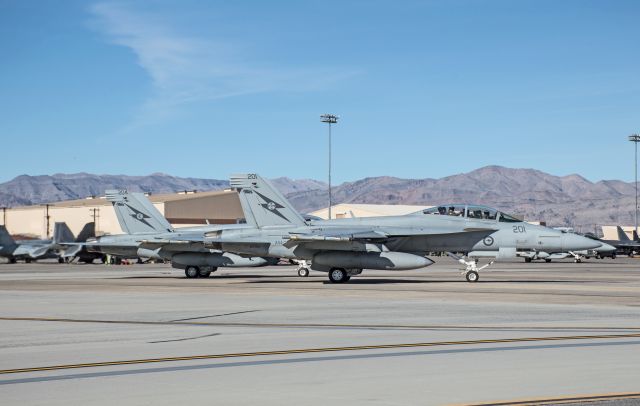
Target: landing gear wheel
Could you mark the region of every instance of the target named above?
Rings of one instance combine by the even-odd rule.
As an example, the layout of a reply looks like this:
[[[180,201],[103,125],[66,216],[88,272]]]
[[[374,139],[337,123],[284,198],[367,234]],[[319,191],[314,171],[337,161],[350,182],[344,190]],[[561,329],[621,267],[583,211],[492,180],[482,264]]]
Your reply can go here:
[[[298,276],[303,277],[308,277],[310,272],[309,273],[309,269],[305,268],[301,268],[299,269],[298,270]]]
[[[10,264],[16,264],[17,262],[16,258],[10,258],[9,261]]]
[[[550,259],[545,259],[545,262],[549,263],[553,260]]]
[[[528,263],[532,262],[532,258],[525,257],[525,262]]]
[[[576,263],[580,263],[583,261],[579,258],[578,258],[573,261]]]
[[[612,254],[611,257],[611,259],[615,259],[616,258],[616,254]]]
[[[65,263],[65,259],[61,257],[59,258],[58,259],[58,263],[61,264]]]
[[[344,269],[340,268],[332,268],[329,272],[329,280],[333,283],[341,283],[345,282],[349,280],[349,277],[347,273]]]
[[[477,282],[479,279],[479,275],[477,272],[473,271],[468,271],[465,276],[467,281],[470,282]]]
[[[203,270],[205,269],[200,269],[198,272],[198,276],[201,278],[206,278],[210,277],[211,271]]]
[[[32,259],[28,258],[26,258],[25,260],[25,264],[26,263],[28,264],[32,262]]]
[[[188,278],[197,278],[199,275],[199,268],[196,266],[189,266],[185,268],[185,276]]]

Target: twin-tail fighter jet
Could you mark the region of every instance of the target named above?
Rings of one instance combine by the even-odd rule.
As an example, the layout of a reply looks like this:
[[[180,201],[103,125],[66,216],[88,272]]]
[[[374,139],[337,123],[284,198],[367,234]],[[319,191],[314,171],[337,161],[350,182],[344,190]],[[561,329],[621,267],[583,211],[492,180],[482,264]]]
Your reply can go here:
[[[488,207],[456,204],[441,206],[402,216],[370,217],[309,221],[305,220],[269,182],[256,174],[232,175],[230,184],[238,191],[247,223],[250,227],[217,230],[204,233],[204,238],[188,238],[183,241],[174,240],[173,244],[196,244],[200,242],[206,247],[220,251],[259,257],[289,258],[300,262],[298,273],[301,277],[308,275],[309,269],[328,273],[329,280],[334,283],[346,282],[353,276],[361,274],[364,269],[391,270],[408,270],[426,267],[434,263],[427,255],[436,252],[446,252],[464,265],[466,281],[473,282],[479,280],[479,272],[488,265],[478,268],[475,261],[455,253],[489,256],[499,259],[515,258],[518,252],[544,249],[554,251],[574,251],[596,248],[601,243],[573,234],[569,234],[541,226],[530,225],[509,215]],[[168,246],[145,240],[140,246],[149,249]]]

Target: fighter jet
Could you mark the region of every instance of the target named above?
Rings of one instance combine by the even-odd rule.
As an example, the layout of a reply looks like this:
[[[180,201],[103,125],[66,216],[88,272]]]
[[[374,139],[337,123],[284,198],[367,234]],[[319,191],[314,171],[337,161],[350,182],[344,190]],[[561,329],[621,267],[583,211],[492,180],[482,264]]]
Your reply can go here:
[[[514,258],[518,251],[542,248],[561,251],[597,248],[599,243],[577,235],[568,235],[546,227],[529,225],[511,216],[489,207],[460,204],[445,205],[403,216],[369,217],[315,221],[306,221],[270,183],[256,174],[232,175],[230,184],[238,191],[247,223],[256,226],[239,229],[218,230],[206,233],[202,242],[206,247],[248,255],[287,258],[302,261],[298,271],[300,276],[308,275],[309,269],[327,272],[332,283],[342,283],[366,269],[391,270],[405,270],[421,268],[434,263],[426,256],[434,252],[447,252],[465,265],[465,276],[468,282],[476,282],[479,278],[477,262],[454,253],[491,252],[496,258]],[[193,239],[184,242],[196,243]]]
[[[591,249],[560,252],[550,252],[547,250],[522,251],[517,253],[518,257],[523,257],[527,263],[531,262],[534,260],[543,260],[548,263],[554,260],[563,259],[571,257],[574,257],[574,262],[579,263],[585,258],[595,257],[599,259],[601,258],[608,257],[615,258],[616,247],[585,234],[584,237],[597,241],[600,245],[598,247]]]
[[[80,262],[89,264],[98,259],[105,263],[105,255],[101,253],[88,251],[86,245],[87,240],[95,238],[95,222],[88,222],[81,230],[76,238],[69,228],[65,226],[58,229],[58,232],[54,232],[53,242],[59,247],[59,262],[71,262],[76,259]]]
[[[107,200],[111,201],[122,229],[127,234],[115,235],[107,235],[87,240],[86,247],[89,252],[96,252],[126,258],[145,258],[171,261],[173,268],[183,269],[187,278],[208,277],[220,267],[245,267],[262,266],[271,262],[266,259],[258,257],[242,256],[227,252],[205,248],[199,243],[194,245],[187,242],[190,237],[200,239],[204,232],[249,227],[251,225],[212,225],[190,228],[174,229],[143,193],[130,193],[125,190],[107,190],[106,194]],[[141,246],[142,242],[152,242],[157,243],[152,250]]]
[[[617,225],[617,230],[618,240],[609,240],[601,239],[591,233],[586,233],[585,237],[598,241],[606,245],[614,247],[615,251],[609,253],[609,255],[604,255],[613,258],[618,254],[633,256],[640,252],[640,242],[635,237],[634,240],[630,239],[621,227]],[[636,236],[634,229],[634,236]]]
[[[50,240],[14,240],[8,232],[5,226],[1,224],[0,229],[0,256],[7,258],[10,263],[15,263],[19,260],[23,260],[27,263],[41,259],[58,258],[58,247],[54,241]],[[59,232],[58,229],[62,223],[56,223],[54,229],[54,233]]]

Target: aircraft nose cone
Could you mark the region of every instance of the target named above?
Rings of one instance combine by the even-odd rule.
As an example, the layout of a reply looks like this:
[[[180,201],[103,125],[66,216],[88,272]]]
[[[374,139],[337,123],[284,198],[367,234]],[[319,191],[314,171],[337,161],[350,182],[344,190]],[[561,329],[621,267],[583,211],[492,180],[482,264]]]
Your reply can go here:
[[[566,233],[562,235],[562,245],[565,251],[578,251],[599,248],[602,243],[598,241],[594,240],[575,234],[570,233]]]

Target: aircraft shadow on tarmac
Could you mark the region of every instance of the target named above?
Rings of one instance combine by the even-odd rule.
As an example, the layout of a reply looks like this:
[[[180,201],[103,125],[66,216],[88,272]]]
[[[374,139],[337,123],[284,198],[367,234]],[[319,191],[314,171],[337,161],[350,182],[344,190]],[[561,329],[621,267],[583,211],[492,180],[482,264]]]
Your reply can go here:
[[[253,274],[236,274],[234,275],[213,275],[208,278],[198,278],[192,280],[204,282],[206,280],[215,281],[216,279],[225,280],[239,280],[249,284],[287,284],[309,282],[321,282],[326,285],[333,285],[335,284],[327,281],[325,276],[313,276],[302,278],[295,275],[275,275]],[[348,283],[335,285],[369,285],[392,284],[428,284],[451,283],[471,284],[462,278],[450,279],[399,279],[384,277],[368,277],[354,277]],[[525,284],[544,283],[556,283],[561,284],[578,283],[582,284],[601,283],[601,281],[569,280],[529,279],[488,280],[484,279],[474,283],[489,284],[521,283]],[[124,276],[113,279],[181,279],[183,280],[190,279],[183,276],[176,276],[165,274],[163,275],[148,275]],[[431,278],[427,276],[423,278]]]

